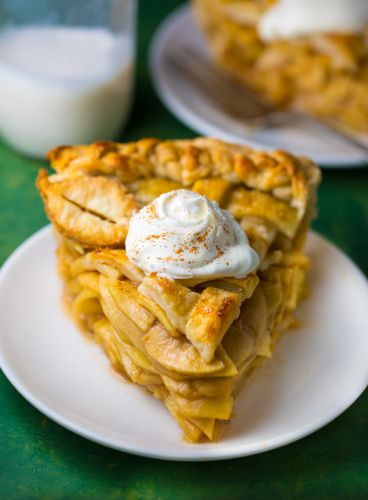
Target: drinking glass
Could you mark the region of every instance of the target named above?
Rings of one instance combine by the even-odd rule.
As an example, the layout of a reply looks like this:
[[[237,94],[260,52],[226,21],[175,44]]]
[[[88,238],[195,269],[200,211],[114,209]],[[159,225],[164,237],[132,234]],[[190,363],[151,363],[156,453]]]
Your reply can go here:
[[[62,144],[87,143],[98,140],[115,140],[127,121],[132,101],[135,48],[136,16],[136,0],[130,0],[0,0],[0,135],[16,149],[31,156],[42,157],[50,148]]]

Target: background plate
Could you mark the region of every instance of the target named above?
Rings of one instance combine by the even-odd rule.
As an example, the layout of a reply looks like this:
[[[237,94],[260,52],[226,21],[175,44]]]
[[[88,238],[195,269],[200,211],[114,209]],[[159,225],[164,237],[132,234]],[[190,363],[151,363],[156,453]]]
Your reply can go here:
[[[241,122],[232,118],[213,105],[203,94],[184,80],[167,65],[167,54],[174,56],[180,53],[183,47],[190,47],[204,54],[208,53],[204,40],[193,20],[189,8],[185,6],[179,8],[162,23],[155,36],[151,45],[150,56],[150,65],[152,78],[157,92],[164,103],[177,118],[200,134],[214,136],[230,142],[242,143],[255,148],[268,149],[284,149],[294,153],[308,156],[324,167],[359,167],[367,165],[367,157],[351,148],[328,134],[313,134],[301,125],[286,126],[250,133]]]
[[[117,449],[151,457],[182,460],[213,460],[254,454],[290,443],[314,431],[332,420],[350,406],[366,387],[368,379],[368,287],[365,278],[350,260],[320,236],[310,234],[307,247],[314,263],[310,277],[312,295],[302,303],[297,315],[303,321],[303,327],[282,337],[272,359],[265,362],[235,405],[236,416],[220,443],[193,445],[182,443],[179,428],[164,406],[137,386],[129,383],[114,373],[101,349],[77,330],[62,310],[60,300],[61,287],[55,269],[54,244],[50,227],[46,227],[22,244],[3,266],[0,276],[0,314],[2,327],[0,339],[0,364],[7,378],[25,398],[42,412],[63,426],[89,439]]]

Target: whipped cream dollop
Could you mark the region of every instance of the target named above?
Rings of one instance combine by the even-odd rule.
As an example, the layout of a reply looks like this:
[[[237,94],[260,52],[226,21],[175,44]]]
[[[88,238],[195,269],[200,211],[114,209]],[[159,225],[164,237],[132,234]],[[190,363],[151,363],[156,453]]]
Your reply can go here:
[[[324,32],[331,33],[351,33],[362,31],[368,22],[368,0],[278,0],[278,2],[266,11],[261,18],[258,24],[258,33],[265,42],[281,39],[287,39],[305,35]]]
[[[184,189],[180,189],[163,194],[137,212],[131,219],[126,240],[126,252],[128,257],[138,267],[147,273],[157,273],[162,276],[174,279],[235,277],[240,278],[244,277],[259,265],[259,256],[250,246],[247,236],[231,214],[220,208],[218,204],[197,193]]]

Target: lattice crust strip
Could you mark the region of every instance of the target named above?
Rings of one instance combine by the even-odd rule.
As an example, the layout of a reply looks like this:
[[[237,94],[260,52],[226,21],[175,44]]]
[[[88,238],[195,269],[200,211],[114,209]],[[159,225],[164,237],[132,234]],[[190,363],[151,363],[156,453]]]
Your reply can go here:
[[[290,326],[292,313],[304,292],[304,276],[309,262],[302,252],[301,243],[313,211],[315,188],[319,178],[318,169],[309,161],[278,152],[267,154],[201,137],[193,141],[168,141],[144,140],[130,144],[99,143],[94,145],[58,148],[49,154],[57,174],[49,176],[42,171],[37,184],[57,233],[59,271],[64,281],[65,299],[73,318],[103,346],[115,369],[131,381],[144,387],[164,403],[181,427],[186,438],[194,442],[219,438],[232,414],[234,397],[262,359],[270,356],[279,332]],[[243,279],[187,280],[175,281],[152,274],[147,276],[128,259],[123,246],[131,212],[163,193],[182,186],[190,187],[230,210],[242,225],[261,258],[260,269]]]

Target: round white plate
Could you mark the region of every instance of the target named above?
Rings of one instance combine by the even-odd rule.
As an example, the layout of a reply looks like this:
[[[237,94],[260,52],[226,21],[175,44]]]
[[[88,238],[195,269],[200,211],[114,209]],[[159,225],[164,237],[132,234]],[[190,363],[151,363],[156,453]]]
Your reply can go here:
[[[367,157],[360,153],[329,134],[313,134],[301,125],[286,126],[265,130],[251,132],[239,121],[226,114],[210,100],[199,90],[171,68],[167,61],[168,54],[174,57],[182,52],[183,47],[189,47],[204,54],[208,54],[205,43],[199,30],[192,18],[189,8],[185,6],[179,8],[166,19],[159,28],[152,42],[150,53],[150,65],[152,78],[157,92],[166,106],[170,109],[175,116],[198,133],[217,137],[230,142],[242,143],[255,148],[268,149],[284,149],[297,154],[309,156],[318,163],[326,167],[359,167],[367,164]]]
[[[312,294],[299,308],[298,315],[304,326],[283,336],[272,359],[265,362],[237,401],[235,408],[236,415],[223,439],[218,443],[194,445],[182,443],[179,427],[164,406],[138,386],[129,383],[114,373],[101,349],[79,331],[63,312],[60,299],[61,287],[56,273],[55,248],[50,228],[46,227],[24,242],[3,266],[0,276],[0,315],[1,319],[0,354],[1,367],[12,384],[30,403],[59,424],[89,439],[120,450],[163,459],[188,460],[213,460],[250,455],[278,447],[299,439],[328,423],[351,405],[366,387],[368,380],[368,288],[366,280],[352,262],[326,240],[314,234],[309,235],[308,252],[314,261],[310,277]]]

